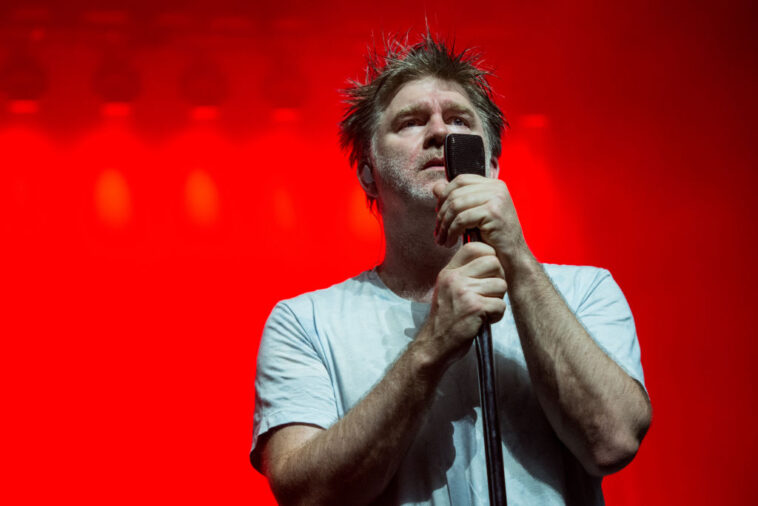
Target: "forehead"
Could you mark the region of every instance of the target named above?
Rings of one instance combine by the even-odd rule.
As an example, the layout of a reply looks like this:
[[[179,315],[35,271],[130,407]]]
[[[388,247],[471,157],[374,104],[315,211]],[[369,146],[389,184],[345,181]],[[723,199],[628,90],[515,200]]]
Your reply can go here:
[[[474,108],[463,87],[456,82],[442,79],[431,76],[427,76],[422,78],[409,81],[400,86],[382,114],[383,117],[390,117],[410,108],[417,108],[442,109],[453,106],[460,108],[470,108],[473,112]]]

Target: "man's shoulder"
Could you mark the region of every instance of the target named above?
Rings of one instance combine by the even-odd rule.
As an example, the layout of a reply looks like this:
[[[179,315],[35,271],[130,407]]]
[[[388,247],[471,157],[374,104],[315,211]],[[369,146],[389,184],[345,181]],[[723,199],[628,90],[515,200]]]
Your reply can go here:
[[[608,269],[592,266],[585,266],[554,264],[542,264],[543,268],[555,287],[564,297],[570,306],[574,307],[583,301],[586,296],[592,292],[602,283],[613,279]]]
[[[323,332],[325,328],[341,328],[359,325],[366,314],[374,312],[393,296],[381,282],[375,270],[371,269],[328,287],[305,292],[293,297],[280,300],[273,308],[264,327],[264,336],[271,334],[314,336]]]
[[[311,311],[316,307],[322,306],[331,307],[338,307],[362,295],[366,295],[379,289],[376,283],[373,270],[368,270],[327,287],[305,292],[293,297],[281,300],[277,303],[277,307],[286,308],[297,314],[307,311]]]
[[[611,275],[607,269],[599,267],[583,265],[575,265],[557,264],[543,263],[542,265],[545,271],[554,283],[575,282],[589,282]]]

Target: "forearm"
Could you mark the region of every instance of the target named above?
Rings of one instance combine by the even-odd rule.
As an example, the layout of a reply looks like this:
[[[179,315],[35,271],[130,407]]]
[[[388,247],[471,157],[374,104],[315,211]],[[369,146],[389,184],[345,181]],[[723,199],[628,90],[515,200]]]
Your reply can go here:
[[[640,386],[603,352],[582,326],[553,285],[535,258],[529,253],[519,256],[517,261],[511,261],[508,271],[509,298],[532,382],[541,405],[557,434],[591,473],[601,475],[616,471],[628,463],[634,455],[649,423],[650,413],[648,401]]]
[[[304,445],[275,462],[267,462],[269,479],[281,504],[367,504],[377,497],[388,484],[421,425],[442,372],[430,359],[426,349],[417,340],[412,342],[377,385],[340,420],[327,430],[319,433],[307,441]]]

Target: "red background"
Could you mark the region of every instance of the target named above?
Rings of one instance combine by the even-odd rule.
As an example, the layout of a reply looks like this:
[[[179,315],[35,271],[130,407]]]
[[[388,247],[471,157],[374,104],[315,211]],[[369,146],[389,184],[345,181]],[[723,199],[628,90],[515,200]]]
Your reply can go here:
[[[752,466],[757,448],[752,371],[755,366],[756,204],[756,19],[749,2],[705,6],[694,2],[553,2],[419,3],[393,0],[369,5],[307,2],[65,2],[10,2],[0,5],[0,340],[0,378],[4,417],[1,501],[5,504],[80,503],[274,504],[264,479],[249,467],[255,359],[262,324],[275,301],[346,278],[381,261],[381,235],[336,139],[341,107],[337,91],[349,77],[360,77],[365,46],[385,33],[424,28],[425,17],[435,32],[456,35],[459,46],[478,45],[497,74],[498,100],[512,123],[501,162],[531,247],[542,261],[609,267],[624,290],[636,317],[647,383],[654,406],[654,423],[634,463],[604,482],[609,505],[750,504],[758,501]]]

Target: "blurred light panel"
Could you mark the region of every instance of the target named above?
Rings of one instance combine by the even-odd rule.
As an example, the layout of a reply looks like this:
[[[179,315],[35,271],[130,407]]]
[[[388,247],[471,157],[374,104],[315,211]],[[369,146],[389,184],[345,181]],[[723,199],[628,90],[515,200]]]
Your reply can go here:
[[[101,105],[100,111],[102,116],[110,118],[124,118],[129,116],[132,114],[133,106],[127,102],[106,102]]]
[[[214,120],[218,118],[219,114],[219,108],[216,106],[204,105],[206,106],[195,106],[190,109],[190,116],[193,120],[198,121],[205,121]]]
[[[35,114],[39,112],[39,103],[37,100],[25,99],[18,99],[14,100],[10,100],[7,105],[8,110],[11,114],[20,115],[26,115]]]
[[[126,180],[122,173],[114,169],[106,169],[100,173],[96,181],[94,191],[94,199],[96,211],[99,218],[106,225],[113,228],[122,228],[126,226],[132,217],[132,200],[130,190]]]
[[[293,198],[290,192],[284,188],[279,188],[273,193],[274,214],[276,223],[278,228],[283,231],[292,231],[295,227],[297,223],[297,217]]]
[[[219,216],[219,209],[220,205],[218,191],[215,183],[208,173],[199,169],[195,169],[189,173],[185,186],[185,201],[187,213],[191,220],[197,225],[207,227],[215,224]]]

